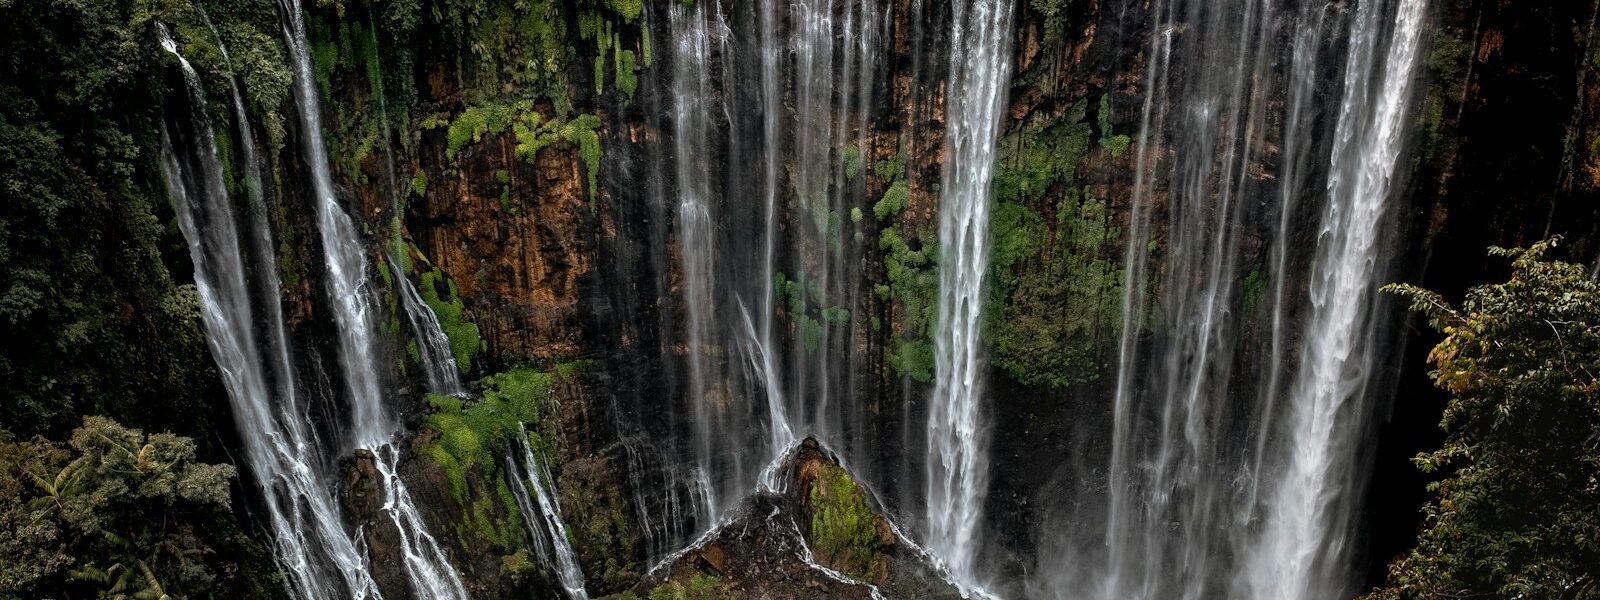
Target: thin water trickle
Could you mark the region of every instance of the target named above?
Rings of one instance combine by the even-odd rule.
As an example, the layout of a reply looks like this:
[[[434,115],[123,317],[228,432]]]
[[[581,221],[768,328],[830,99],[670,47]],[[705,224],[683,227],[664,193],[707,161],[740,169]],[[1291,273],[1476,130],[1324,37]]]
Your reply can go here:
[[[550,473],[542,453],[535,450],[529,442],[526,428],[519,425],[519,443],[523,456],[521,485],[515,491],[529,535],[534,539],[547,569],[555,574],[567,596],[573,600],[588,600],[584,576],[578,561],[578,557],[571,544]],[[515,461],[507,461],[511,473],[517,473]],[[529,502],[530,491],[533,502]]]
[[[448,337],[444,333],[437,317],[396,262],[391,259],[389,265],[402,305],[412,329],[418,353],[418,361],[422,366],[429,389],[433,393],[460,397],[466,394]]]

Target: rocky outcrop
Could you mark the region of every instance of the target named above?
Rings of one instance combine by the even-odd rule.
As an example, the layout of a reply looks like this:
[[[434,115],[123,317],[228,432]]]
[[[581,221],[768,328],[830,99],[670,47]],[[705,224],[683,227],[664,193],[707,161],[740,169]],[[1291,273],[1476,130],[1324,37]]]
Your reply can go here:
[[[959,599],[959,591],[943,580],[918,547],[903,539],[866,490],[811,437],[794,450],[781,467],[787,484],[782,492],[759,491],[746,498],[735,512],[735,516],[701,537],[695,544],[653,568],[650,574],[629,593],[641,597],[686,591],[708,598],[794,600],[832,598],[851,599],[890,598]]]

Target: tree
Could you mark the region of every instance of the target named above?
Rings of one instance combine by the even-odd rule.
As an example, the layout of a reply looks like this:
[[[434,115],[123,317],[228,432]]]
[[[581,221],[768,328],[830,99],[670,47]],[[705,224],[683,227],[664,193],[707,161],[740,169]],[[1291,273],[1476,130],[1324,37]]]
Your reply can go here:
[[[196,463],[194,440],[169,433],[145,434],[102,417],[86,417],[66,447],[41,437],[17,442],[0,429],[0,597],[90,597],[153,600],[183,597],[184,592],[205,596],[207,590],[225,588],[219,580],[223,571],[216,547],[235,541],[225,537],[229,528],[213,526],[230,511],[229,482],[236,475],[233,466]]]
[[[1441,424],[1447,436],[1442,448],[1413,458],[1420,470],[1444,475],[1429,488],[1436,495],[1425,507],[1425,520],[1416,548],[1390,565],[1388,586],[1370,594],[1373,599],[1490,597],[1600,599],[1600,452],[1600,287],[1583,266],[1544,259],[1560,239],[1555,237],[1526,249],[1491,249],[1491,254],[1514,259],[1508,282],[1472,288],[1458,310],[1435,293],[1409,285],[1391,285],[1385,289],[1406,297],[1445,337],[1429,354],[1434,384],[1451,394]]]

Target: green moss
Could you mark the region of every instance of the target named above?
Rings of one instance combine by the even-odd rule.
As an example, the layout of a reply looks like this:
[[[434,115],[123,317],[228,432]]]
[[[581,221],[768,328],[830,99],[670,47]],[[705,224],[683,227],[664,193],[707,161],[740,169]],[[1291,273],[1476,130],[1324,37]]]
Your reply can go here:
[[[466,319],[464,303],[460,297],[456,284],[438,270],[431,270],[420,274],[419,291],[424,300],[434,312],[443,330],[450,342],[451,350],[459,369],[465,372],[470,371],[474,359],[483,349],[477,326]]]
[[[859,149],[854,146],[846,146],[842,151],[844,173],[848,181],[853,181],[860,175],[863,165],[863,160]]]
[[[1063,119],[1014,133],[1001,143],[1002,154],[997,163],[995,212],[992,219],[991,298],[985,305],[986,336],[992,348],[994,363],[1020,384],[1060,387],[1096,379],[1105,368],[1102,347],[1120,320],[1120,296],[1123,274],[1113,246],[1122,233],[1113,224],[1104,201],[1093,197],[1080,181],[1095,128],[1086,122],[1087,104],[1080,101]],[[1115,136],[1108,137],[1111,128],[1108,96],[1101,96],[1099,113],[1100,145],[1114,153]]]
[[[635,95],[638,83],[637,74],[637,61],[635,53],[629,50],[618,50],[616,54],[616,80],[618,88],[623,91],[628,101],[632,101]]]
[[[602,125],[597,115],[585,114],[574,119],[565,126],[562,133],[567,140],[578,145],[586,173],[591,209],[598,194],[598,175],[601,159],[601,147],[597,129]]]
[[[649,27],[641,28],[641,61],[644,67],[648,68],[653,65],[652,39]]]
[[[515,552],[501,557],[501,570],[507,574],[517,578],[526,576],[536,571],[538,565],[529,559],[529,551],[525,548],[521,548]]]
[[[527,100],[509,103],[486,103],[467,107],[463,112],[450,122],[447,131],[446,156],[453,161],[459,152],[469,144],[479,142],[487,136],[500,134],[513,124],[520,115],[531,110],[533,103]],[[431,121],[424,121],[425,128]]]
[[[422,451],[423,455],[440,467],[444,471],[453,496],[459,501],[465,502],[468,487],[466,476],[466,470],[450,451],[441,443],[425,445]]]
[[[820,469],[807,494],[810,516],[810,541],[815,551],[832,565],[843,566],[846,574],[865,580],[870,579],[877,570],[879,538],[877,519],[870,507],[866,495],[843,468],[829,464]]]
[[[587,369],[592,366],[593,361],[589,359],[577,359],[557,362],[553,367],[553,371],[564,380],[574,378],[579,371]]]
[[[541,113],[530,111],[519,116],[513,125],[513,131],[516,142],[515,153],[518,159],[533,164],[541,150],[560,138],[560,122],[552,120],[545,120]]]
[[[851,318],[851,314],[849,310],[840,306],[832,306],[827,308],[823,309],[822,314],[826,322],[835,325],[845,325],[849,324]]]
[[[637,19],[642,12],[643,0],[605,0],[606,6],[612,11],[621,16],[626,23],[631,23]]]
[[[874,206],[873,210],[876,218],[881,221],[893,215],[897,215],[906,207],[909,197],[909,191],[905,180],[896,180]]]
[[[444,469],[456,499],[465,503],[467,494],[467,472],[475,470],[486,475],[498,475],[501,471],[497,458],[504,455],[508,443],[519,435],[524,423],[537,424],[551,402],[551,376],[535,368],[519,367],[483,379],[484,391],[480,400],[468,401],[452,396],[429,394],[426,399],[432,409],[425,419],[425,424],[439,434],[437,440],[423,447],[423,454]],[[497,489],[495,499],[504,505],[510,496],[510,489]],[[502,488],[506,484],[502,481],[496,484]],[[508,506],[516,506],[513,500]]]
[[[502,211],[509,214],[514,214],[518,211],[512,206],[510,199],[511,190],[509,170],[496,170],[495,177],[497,182],[501,185],[501,189],[499,197],[499,204]]]
[[[823,325],[815,319],[807,315],[802,314],[794,318],[802,336],[803,343],[807,353],[816,353],[819,349],[824,330]]]
[[[1260,267],[1256,266],[1246,275],[1241,288],[1241,309],[1243,314],[1247,315],[1253,312],[1261,303],[1266,294],[1267,282],[1261,271]]]
[[[899,310],[894,326],[897,333],[893,349],[886,358],[891,367],[899,374],[921,382],[932,381],[933,353],[930,339],[937,312],[938,275],[936,261],[938,252],[933,233],[928,230],[911,242],[903,238],[897,228],[891,227],[880,232],[879,247],[883,251],[887,284],[874,288],[880,298],[895,302]]]
[[[1114,134],[1111,117],[1109,94],[1101,95],[1098,117],[1098,122],[1100,134],[1100,146],[1114,157],[1118,157],[1128,149],[1131,143],[1131,139],[1127,134]]]

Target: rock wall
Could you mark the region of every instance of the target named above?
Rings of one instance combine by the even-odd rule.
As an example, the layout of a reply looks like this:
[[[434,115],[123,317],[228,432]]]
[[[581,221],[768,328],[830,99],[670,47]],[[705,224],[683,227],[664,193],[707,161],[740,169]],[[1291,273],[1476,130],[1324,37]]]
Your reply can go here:
[[[367,233],[373,257],[404,256],[401,275],[415,278],[442,320],[466,379],[476,380],[524,367],[552,376],[530,424],[548,452],[591,593],[635,590],[667,529],[691,527],[693,516],[674,512],[682,483],[668,472],[682,450],[651,443],[685,435],[681,281],[668,214],[653,198],[674,184],[649,171],[675,133],[662,126],[671,48],[664,0],[645,2],[444,3],[407,14],[402,8],[333,3],[310,9],[340,188]],[[986,528],[1001,575],[1020,578],[1031,566],[1041,513],[1071,485],[1053,452],[1108,422],[1107,384],[1116,367],[1125,225],[1129,217],[1148,35],[1148,2],[1137,0],[1030,1],[1016,8],[1015,70],[995,192],[997,253],[990,335],[994,449]],[[1551,233],[1567,233],[1574,256],[1591,261],[1598,249],[1595,140],[1600,134],[1600,79],[1593,58],[1595,4],[1534,7],[1488,0],[1438,2],[1422,125],[1404,217],[1413,232],[1399,271],[1431,288],[1458,291],[1501,268],[1481,257],[1487,244],[1523,244]],[[869,215],[852,283],[864,291],[848,309],[882,325],[856,328],[843,346],[863,376],[850,383],[866,417],[850,425],[847,455],[896,518],[916,516],[927,370],[908,358],[927,343],[927,288],[889,275],[893,268],[928,273],[943,149],[946,9],[921,0],[897,0],[882,7],[891,16],[878,65],[857,206]],[[439,460],[439,452],[458,453],[441,427],[439,404],[426,398],[393,300],[386,302],[392,394],[411,426],[406,478],[475,594],[496,598],[533,587],[554,594],[554,581],[529,566],[519,518],[498,491],[519,482],[497,455],[470,465]],[[310,199],[293,131],[274,159],[281,264],[303,372],[328,374],[307,384],[335,398],[334,354]],[[1367,502],[1375,565],[1405,546],[1422,488],[1406,459],[1432,437],[1438,404],[1423,376],[1420,339],[1407,346],[1396,403],[1378,441],[1376,479]],[[378,523],[360,458],[344,455],[346,503],[358,523]],[[388,589],[403,589],[394,542],[379,525],[368,529],[375,569]],[[1256,221],[1238,233],[1243,254],[1260,256],[1271,224]],[[332,400],[317,411],[326,431],[343,411]],[[1103,447],[1065,459],[1086,470]],[[679,515],[681,523],[644,522],[640,514]],[[791,321],[782,334],[791,347],[802,334]],[[487,456],[503,450],[503,441],[481,440]],[[720,168],[744,156],[706,156]],[[890,230],[904,247],[878,242]]]

